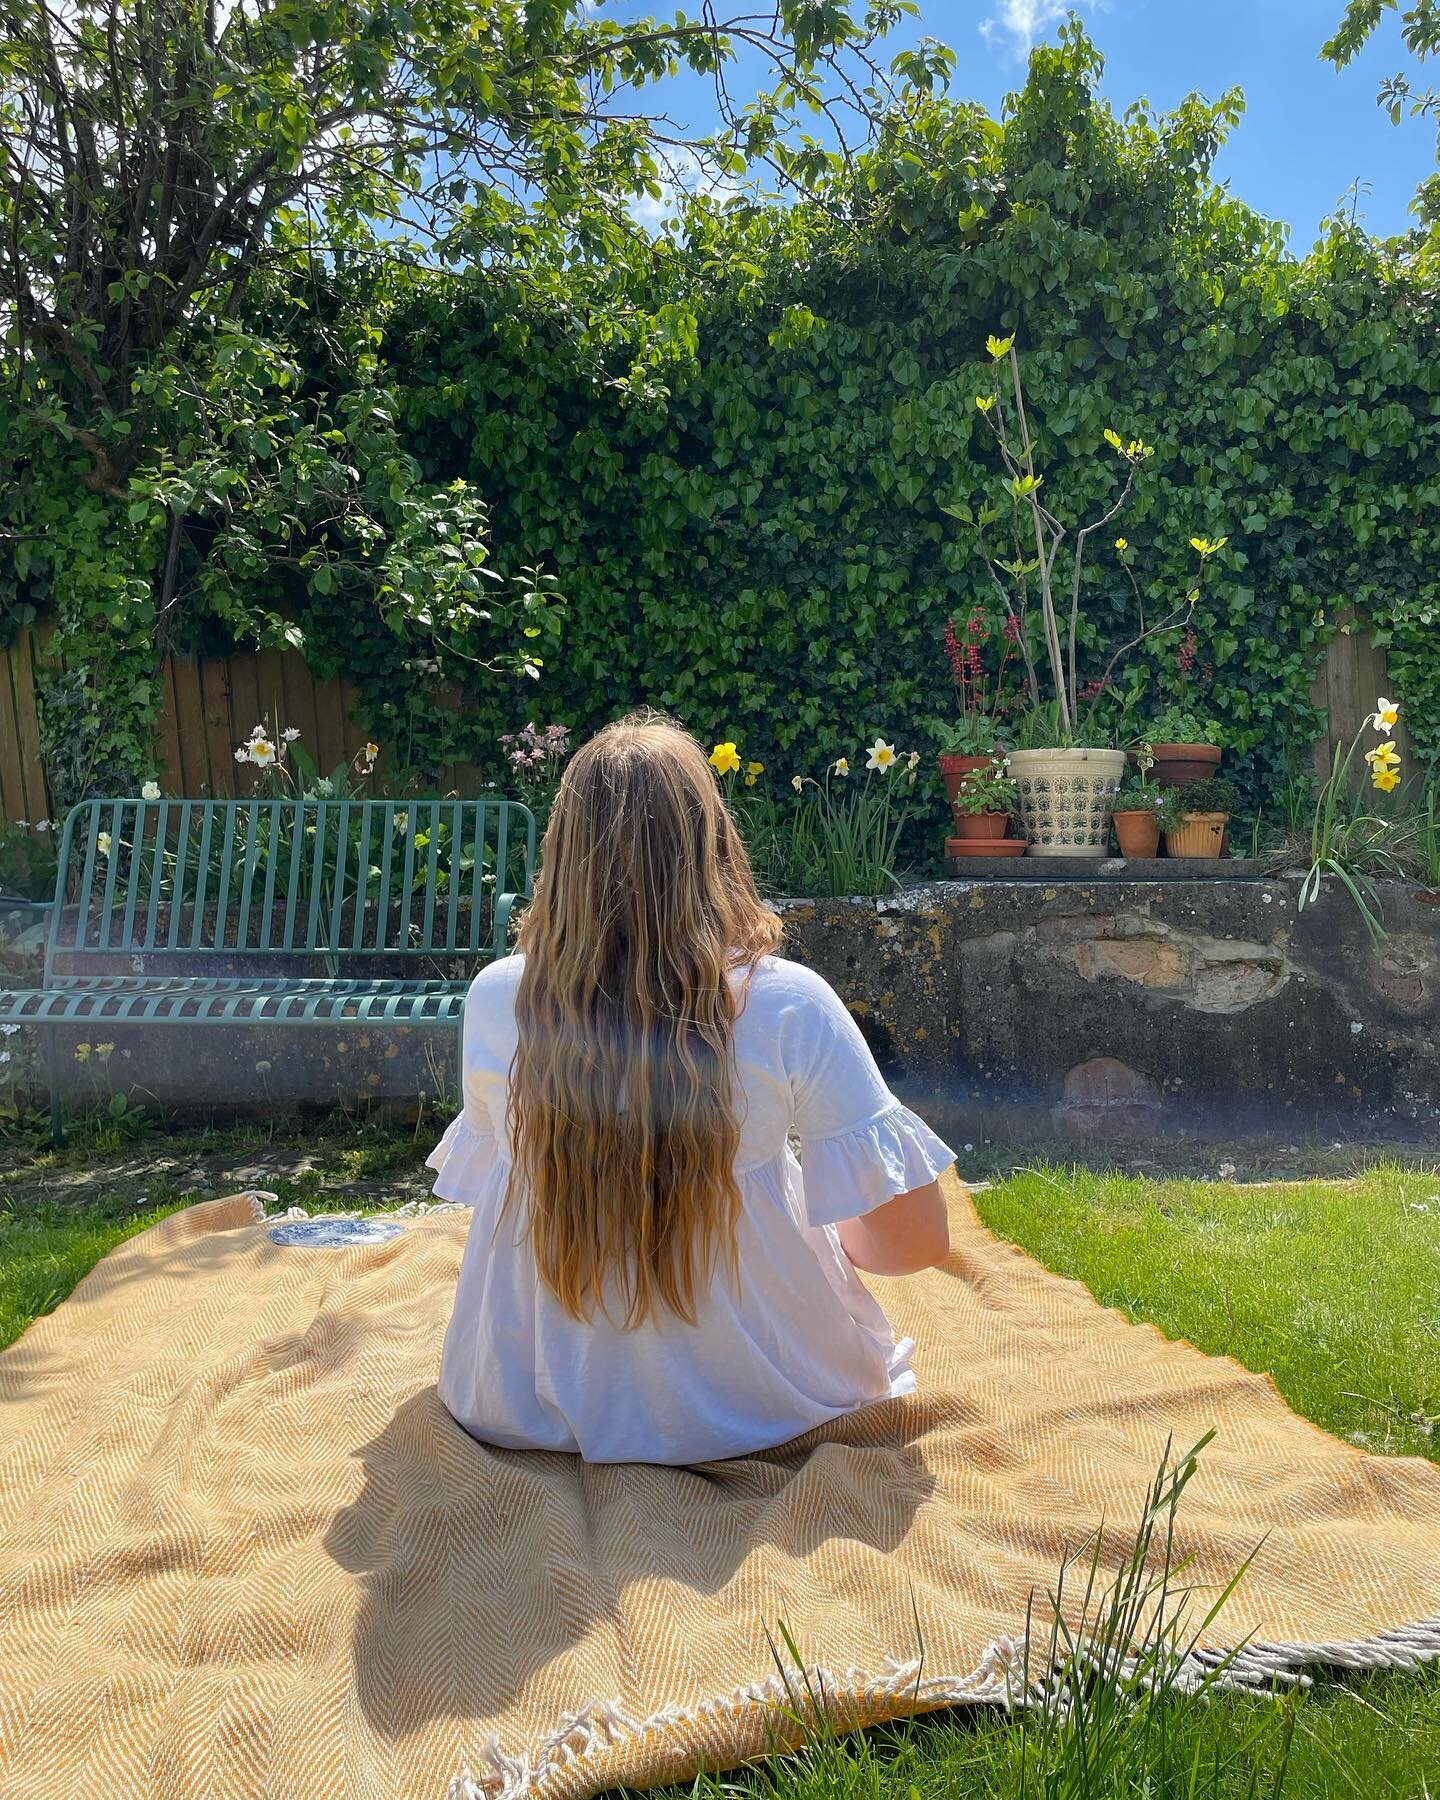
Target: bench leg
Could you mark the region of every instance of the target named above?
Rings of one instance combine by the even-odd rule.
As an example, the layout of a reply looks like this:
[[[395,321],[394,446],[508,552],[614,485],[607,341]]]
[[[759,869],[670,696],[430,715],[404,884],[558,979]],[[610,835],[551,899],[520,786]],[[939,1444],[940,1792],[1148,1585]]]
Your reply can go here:
[[[61,1105],[58,1055],[55,1026],[44,1026],[43,1031],[49,1091],[52,1139],[55,1148],[64,1147],[65,1137]]]

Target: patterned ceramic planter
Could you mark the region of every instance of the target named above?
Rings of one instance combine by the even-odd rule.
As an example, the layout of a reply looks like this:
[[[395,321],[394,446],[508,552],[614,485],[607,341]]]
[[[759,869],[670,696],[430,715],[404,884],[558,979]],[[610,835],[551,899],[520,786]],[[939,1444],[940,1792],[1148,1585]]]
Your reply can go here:
[[[1029,843],[1029,854],[1081,858],[1102,858],[1107,852],[1111,801],[1125,774],[1126,757],[1123,751],[1095,749],[1045,749],[1010,752],[1008,774],[1017,782],[1021,820]]]

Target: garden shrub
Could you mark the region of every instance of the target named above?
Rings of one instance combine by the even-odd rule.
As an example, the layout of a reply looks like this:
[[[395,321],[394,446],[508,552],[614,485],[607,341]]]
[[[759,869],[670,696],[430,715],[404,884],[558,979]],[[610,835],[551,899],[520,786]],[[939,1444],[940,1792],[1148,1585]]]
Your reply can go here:
[[[1287,254],[1282,232],[1213,184],[1211,162],[1241,110],[1238,96],[1117,118],[1094,94],[1101,62],[1080,30],[1034,53],[1028,82],[999,121],[968,105],[918,99],[824,204],[780,208],[694,201],[682,241],[657,245],[652,270],[575,268],[521,285],[485,271],[348,282],[336,306],[363,303],[406,452],[428,483],[466,482],[486,500],[498,566],[541,565],[566,597],[563,631],[536,684],[481,669],[450,683],[341,583],[323,596],[276,572],[226,591],[224,610],[196,619],[192,642],[242,641],[287,618],[317,670],[350,672],[392,757],[423,770],[463,756],[505,780],[501,734],[555,718],[582,733],[641,701],[675,710],[706,740],[733,740],[781,786],[880,735],[904,749],[932,749],[954,708],[943,628],[990,597],[971,516],[998,480],[993,448],[974,407],[990,331],[1016,332],[1039,453],[1060,517],[1093,518],[1120,479],[1105,430],[1154,444],[1122,523],[1146,605],[1167,612],[1193,583],[1192,537],[1223,538],[1192,618],[1197,666],[1187,697],[1221,725],[1230,769],[1255,799],[1308,759],[1320,727],[1309,689],[1320,648],[1347,618],[1381,636],[1421,754],[1440,758],[1440,304],[1415,244],[1379,243],[1337,218],[1303,259]],[[151,732],[156,699],[139,653],[154,620],[101,646],[109,603],[50,574],[44,596],[74,647],[115,657],[106,728]],[[1083,591],[1090,676],[1133,613],[1134,598],[1112,541],[1088,553]],[[341,415],[346,375],[315,329],[305,379]],[[1171,639],[1144,651],[1154,708],[1186,694]],[[602,344],[576,324],[603,299],[613,321],[618,289],[638,323]],[[13,614],[37,599],[22,580],[4,591]],[[124,583],[144,558],[128,547]]]

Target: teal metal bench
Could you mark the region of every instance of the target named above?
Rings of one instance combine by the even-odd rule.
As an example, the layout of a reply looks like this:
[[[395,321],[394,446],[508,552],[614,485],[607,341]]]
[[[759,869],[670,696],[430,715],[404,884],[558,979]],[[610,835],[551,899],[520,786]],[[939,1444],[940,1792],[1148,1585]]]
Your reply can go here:
[[[91,800],[74,807],[65,821],[41,984],[0,989],[0,1022],[38,1026],[45,1036],[54,1138],[63,1142],[56,1032],[63,1025],[196,1025],[333,1026],[354,1021],[401,1026],[457,1027],[475,960],[506,955],[512,908],[531,893],[537,828],[523,804],[499,800],[355,801],[308,798],[245,801]]]

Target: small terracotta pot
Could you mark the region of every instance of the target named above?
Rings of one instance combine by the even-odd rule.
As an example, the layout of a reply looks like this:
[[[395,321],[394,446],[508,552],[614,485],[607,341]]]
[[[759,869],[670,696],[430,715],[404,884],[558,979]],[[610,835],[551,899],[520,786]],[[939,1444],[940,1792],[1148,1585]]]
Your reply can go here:
[[[938,767],[949,798],[953,801],[957,796],[961,782],[966,775],[978,769],[987,767],[998,756],[1002,754],[998,749],[983,755],[941,754],[938,759]]]
[[[972,840],[998,840],[1007,837],[1009,823],[1009,814],[1004,812],[988,812],[977,814],[962,814],[957,811],[955,815],[958,834],[961,839]]]
[[[1166,833],[1166,850],[1169,857],[1199,859],[1215,859],[1221,855],[1229,816],[1223,813],[1187,813],[1182,815],[1182,823]]]
[[[1152,773],[1158,784],[1167,787],[1180,786],[1212,777],[1222,758],[1222,747],[1205,744],[1157,744],[1150,745],[1154,760]]]
[[[1121,855],[1126,858],[1141,859],[1154,859],[1159,852],[1160,828],[1155,814],[1147,809],[1115,811],[1112,816]]]
[[[945,840],[946,855],[956,859],[973,858],[1008,857],[1023,855],[1028,847],[1023,839],[973,839],[953,837]]]

